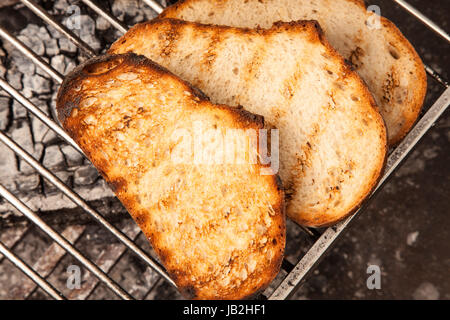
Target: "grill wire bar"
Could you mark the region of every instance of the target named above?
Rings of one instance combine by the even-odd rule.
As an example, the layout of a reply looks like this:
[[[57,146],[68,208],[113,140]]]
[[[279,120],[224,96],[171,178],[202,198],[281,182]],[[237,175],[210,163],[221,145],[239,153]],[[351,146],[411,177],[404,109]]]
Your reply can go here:
[[[143,0],[143,2],[144,2],[150,7],[158,14],[160,14],[163,10],[164,8],[157,2],[153,0]]]
[[[67,142],[79,152],[83,154],[82,150],[79,147],[73,140],[64,130],[48,117],[45,113],[32,103],[19,92],[8,83],[4,79],[0,78],[0,87],[3,89],[15,99],[19,102],[29,111],[50,128],[54,131]]]
[[[59,84],[63,82],[63,76],[57,71],[47,63],[39,56],[18,39],[9,33],[7,30],[0,26],[0,36],[8,41],[23,54],[34,62],[38,66],[42,69],[54,79]]]
[[[104,10],[91,0],[82,0],[82,2],[86,4],[88,6],[98,14],[104,18],[113,26],[123,34],[126,33],[126,32],[128,28],[121,22],[113,16]]]
[[[0,253],[2,254],[9,260],[18,268],[55,300],[64,300],[63,295],[53,287],[44,279],[29,266],[18,257],[11,251],[0,241]]]
[[[443,38],[448,42],[450,43],[450,35],[441,28],[431,20],[404,0],[393,0],[404,9],[414,16],[424,24],[432,30]]]
[[[89,260],[56,231],[45,223],[36,213],[31,210],[22,202],[11,193],[2,185],[0,183],[0,195],[10,203],[50,237],[58,244],[85,266],[88,270],[100,279],[114,292],[123,299],[130,300],[133,298],[113,280],[107,275],[97,266]]]
[[[320,235],[316,229],[300,228],[316,242],[296,264],[292,264],[284,259],[283,268],[289,273],[282,282],[269,297],[269,299],[286,299],[319,261],[328,249],[358,213],[364,209],[360,209],[353,215],[337,225],[329,228]],[[116,229],[99,214],[88,206],[83,199],[74,192],[12,140],[0,131],[0,140],[26,161],[44,177],[52,183],[75,203],[91,215],[106,228],[110,231],[125,245],[144,260],[166,280],[171,284],[176,286],[161,266],[150,258],[131,240],[120,231]],[[389,158],[384,176],[372,195],[379,189],[407,155],[449,105],[450,97],[450,92],[448,88],[425,114],[403,141],[392,153]],[[32,211],[0,184],[0,195],[35,223],[55,241],[70,253],[76,254],[87,263],[86,268],[92,267],[101,273],[92,272],[107,285],[119,296],[124,299],[131,299],[132,297],[95,265],[85,258],[62,237],[47,225]],[[85,54],[90,57],[96,54],[92,48],[72,32],[60,24],[33,0],[21,0],[21,2],[47,23],[63,34]],[[24,106],[77,150],[81,151],[74,141],[53,121],[43,112],[0,77],[0,86]],[[63,76],[6,30],[0,26],[0,36],[8,41],[47,73],[58,83],[62,82]],[[56,299],[65,298],[32,269],[17,257],[4,245],[0,241],[0,252],[10,260],[51,296]],[[443,38],[450,42],[450,38],[448,34],[419,11],[403,0],[393,0]],[[124,24],[91,0],[80,0],[98,14],[104,18],[121,33],[125,33],[127,28]],[[449,83],[427,64],[425,68],[428,74],[442,85],[447,88]],[[141,0],[159,14],[164,9],[160,4],[152,0]],[[67,242],[69,250],[57,241]]]
[[[76,35],[71,31],[59,23],[40,6],[34,1],[30,0],[21,0],[21,2],[42,19],[49,25],[57,30],[65,36],[78,47],[87,55],[90,57],[96,56],[96,51],[84,42]]]

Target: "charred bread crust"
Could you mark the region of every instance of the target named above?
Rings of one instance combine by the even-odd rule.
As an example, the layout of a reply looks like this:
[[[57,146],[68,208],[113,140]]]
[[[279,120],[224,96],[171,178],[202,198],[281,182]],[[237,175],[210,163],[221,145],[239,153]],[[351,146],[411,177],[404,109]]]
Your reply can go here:
[[[406,110],[407,114],[404,114],[405,118],[405,121],[401,129],[396,136],[390,139],[389,144],[391,148],[399,144],[412,128],[417,121],[422,110],[427,91],[427,77],[424,65],[419,55],[411,44],[393,22],[384,17],[380,16],[380,21],[384,27],[390,30],[390,35],[394,37],[398,43],[401,43],[408,52],[409,56],[414,60],[415,68],[414,74],[419,78],[413,91],[414,97],[411,103],[409,110]]]
[[[295,221],[301,225],[307,225],[311,228],[315,228],[319,229],[320,228],[331,227],[343,221],[354,214],[365,205],[368,204],[371,199],[371,195],[375,190],[383,177],[384,172],[387,164],[387,157],[385,157],[383,164],[381,168],[381,174],[376,179],[368,193],[366,197],[362,198],[349,212],[337,219],[333,220],[332,222],[325,220],[318,220],[314,225],[310,225],[310,221],[306,221],[303,223],[300,221]],[[387,143],[386,146],[387,149]]]
[[[238,252],[236,256],[228,262],[228,269],[238,272],[256,259],[257,265],[253,271],[244,272],[245,277],[233,273],[230,285],[223,285],[222,281],[223,271],[205,278],[203,274],[195,273],[198,267],[195,260],[179,265],[174,257],[187,261],[183,256],[185,252],[179,247],[180,243],[176,243],[175,247],[168,247],[164,241],[164,233],[154,227],[153,207],[143,206],[139,199],[140,194],[132,190],[143,190],[135,186],[137,179],[127,167],[116,167],[108,163],[106,155],[111,153],[108,147],[115,148],[109,139],[110,134],[105,135],[95,126],[86,130],[80,117],[93,114],[98,108],[95,103],[86,107],[82,104],[89,100],[91,92],[99,92],[98,98],[105,99],[101,94],[106,82],[113,77],[117,82],[117,74],[127,74],[130,70],[136,72],[165,80],[175,81],[175,89],[167,94],[176,94],[181,90],[195,101],[195,107],[198,112],[205,112],[220,110],[224,115],[233,119],[235,126],[239,128],[250,128],[259,129],[264,127],[264,118],[243,110],[222,105],[214,105],[202,94],[187,83],[145,57],[132,54],[106,55],[94,58],[81,65],[68,75],[61,86],[57,99],[57,110],[59,118],[64,128],[80,146],[108,183],[147,237],[180,291],[188,298],[197,299],[242,299],[256,294],[267,287],[278,272],[283,258],[285,242],[285,214],[284,195],[278,175],[272,175],[261,178],[254,178],[261,184],[253,187],[270,190],[269,205],[274,214],[270,216],[271,225],[264,234],[267,241],[261,246],[255,246],[261,241],[261,236],[255,237],[255,245]],[[190,239],[188,246],[210,240],[199,234],[197,239]],[[240,193],[247,189],[243,186],[239,186],[239,190],[231,190],[245,203],[246,199]],[[262,260],[266,255],[263,251],[265,248],[271,255],[272,259]],[[115,111],[107,111],[104,115],[106,120]],[[89,130],[98,131],[98,134],[90,135]],[[123,154],[117,154],[115,158],[123,158]],[[195,197],[202,197],[201,189]],[[192,280],[192,276],[198,276],[198,280]],[[225,270],[226,266],[218,265]],[[226,228],[228,222],[223,222]],[[123,83],[116,83],[119,87]],[[215,234],[212,228],[210,233]],[[239,233],[236,238],[242,237]],[[219,259],[217,256],[210,259]],[[115,78],[111,75],[115,72]],[[102,121],[101,117],[96,120]],[[227,248],[225,244],[221,247]]]

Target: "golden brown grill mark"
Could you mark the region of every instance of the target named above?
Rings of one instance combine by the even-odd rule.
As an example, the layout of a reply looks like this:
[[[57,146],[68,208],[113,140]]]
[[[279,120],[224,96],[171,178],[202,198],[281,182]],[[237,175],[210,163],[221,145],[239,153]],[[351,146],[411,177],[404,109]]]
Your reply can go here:
[[[220,32],[215,31],[211,36],[211,40],[210,38],[208,46],[206,49],[201,62],[200,61],[201,66],[208,70],[210,69],[210,68],[213,64],[217,56],[217,51],[218,45],[221,41],[221,37]]]
[[[394,58],[396,60],[400,59],[400,54],[398,49],[394,43],[390,42],[389,43],[389,52],[393,59]]]
[[[246,65],[242,69],[241,74],[243,75],[240,84],[241,89],[242,87],[242,92],[248,92],[249,88],[253,87],[252,83],[256,80],[258,72],[260,71],[262,62],[264,61],[267,51],[267,44],[264,42],[262,42],[255,46],[253,56],[248,60]],[[235,101],[239,101],[241,97],[237,96]]]
[[[288,101],[292,100],[296,91],[296,86],[299,82],[302,76],[302,72],[301,67],[303,65],[307,65],[308,63],[309,62],[304,60],[309,58],[308,57],[302,56],[298,58],[298,59],[293,70],[292,74],[285,79],[283,83],[283,85],[281,91],[282,96]]]
[[[395,88],[399,87],[400,85],[399,81],[394,73],[393,69],[390,73],[388,73],[385,81],[382,87],[383,91],[383,100],[386,102],[391,102],[394,96],[394,92]]]
[[[303,176],[306,168],[311,166],[312,162],[311,161],[312,154],[314,150],[312,146],[314,145],[318,138],[321,130],[321,126],[317,123],[312,127],[314,127],[311,133],[307,136],[305,144],[300,147],[301,151],[297,156],[297,166],[294,171],[297,173],[296,177],[300,177]]]
[[[323,107],[317,119],[317,121],[313,126],[312,130],[306,136],[305,143],[300,147],[300,151],[296,155],[297,159],[296,164],[292,169],[292,175],[291,179],[288,183],[298,185],[301,180],[303,179],[308,167],[312,166],[312,155],[316,152],[315,147],[320,139],[321,135],[324,134],[332,114],[337,108],[332,92],[329,93],[330,99],[330,103]],[[328,200],[328,204],[339,197],[340,191],[338,184],[334,183],[334,181],[330,181],[330,191],[332,195]],[[290,195],[295,197],[295,191]],[[329,106],[334,103],[334,108]],[[313,204],[318,205],[319,203]],[[314,183],[313,179],[312,183]]]
[[[259,70],[260,67],[265,55],[266,51],[266,47],[264,44],[260,44],[256,49],[251,59],[244,68],[247,72],[247,76],[248,80],[254,79],[254,77]]]
[[[360,68],[363,64],[363,62],[361,60],[364,55],[365,54],[363,49],[359,47],[356,47],[350,54],[348,60],[355,69],[356,69]]]
[[[176,24],[169,24],[169,29],[164,31],[160,33],[159,38],[161,42],[162,40],[162,47],[160,55],[163,57],[169,57],[173,52],[175,48],[177,43],[176,43],[180,35],[180,26]]]

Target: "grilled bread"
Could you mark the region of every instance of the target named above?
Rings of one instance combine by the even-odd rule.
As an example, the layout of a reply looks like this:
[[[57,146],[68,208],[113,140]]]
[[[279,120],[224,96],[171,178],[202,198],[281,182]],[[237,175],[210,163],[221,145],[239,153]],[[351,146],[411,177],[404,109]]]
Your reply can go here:
[[[420,112],[426,92],[427,82],[423,64],[412,46],[392,22],[366,10],[363,0],[203,0],[183,0],[165,10],[159,17],[176,18],[189,21],[252,28],[258,26],[268,29],[276,21],[317,20],[329,41],[340,54],[350,62],[367,84],[376,101],[387,126],[389,144],[394,145],[403,138],[414,124]]]
[[[250,112],[263,115],[266,121],[280,130],[280,174],[287,197],[287,214],[298,223],[308,226],[323,226],[335,223],[355,210],[367,196],[376,184],[383,168],[387,148],[385,126],[371,95],[361,80],[328,43],[315,22],[276,23],[271,29],[252,30],[221,26],[204,25],[171,19],[149,21],[134,27],[111,47],[110,53],[134,52],[145,55],[194,85],[207,94],[213,102],[236,106],[241,105]]]
[[[143,56],[129,55],[107,55],[92,59],[77,68],[67,76],[60,89],[57,100],[58,116],[65,129],[74,139],[113,188],[116,194],[150,241],[157,254],[182,293],[188,298],[203,299],[238,299],[247,297],[266,287],[279,271],[285,243],[285,223],[283,209],[283,195],[276,175],[260,174],[260,170],[270,168],[248,161],[201,161],[191,158],[194,152],[207,151],[206,156],[214,156],[214,152],[229,152],[221,149],[220,137],[230,129],[244,145],[241,151],[252,153],[251,143],[245,144],[247,131],[254,131],[258,135],[263,126],[263,118],[238,109],[212,104],[197,90]],[[205,136],[198,128],[205,128]]]

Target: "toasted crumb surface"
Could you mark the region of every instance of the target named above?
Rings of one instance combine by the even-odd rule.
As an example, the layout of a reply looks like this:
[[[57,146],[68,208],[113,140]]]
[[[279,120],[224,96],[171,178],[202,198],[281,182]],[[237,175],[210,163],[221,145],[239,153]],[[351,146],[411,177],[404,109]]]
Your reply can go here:
[[[279,271],[285,243],[285,225],[283,209],[283,193],[276,175],[260,175],[260,169],[267,167],[257,163],[198,163],[190,161],[175,161],[172,157],[175,149],[183,150],[191,146],[189,140],[178,138],[177,129],[194,134],[194,124],[198,122],[213,132],[202,141],[202,150],[217,150],[219,136],[230,128],[242,136],[247,129],[263,129],[263,118],[238,109],[213,104],[189,85],[144,57],[131,54],[123,55],[108,55],[93,59],[74,70],[65,80],[60,89],[57,101],[58,115],[65,129],[74,139],[114,189],[116,194],[148,238],[164,265],[182,293],[188,298],[203,299],[239,299],[248,297],[265,288]]]
[[[329,41],[347,61],[349,61],[366,83],[374,97],[387,126],[390,146],[397,144],[410,130],[419,115],[426,94],[427,82],[426,75],[422,61],[409,42],[392,22],[367,11],[363,0],[199,0],[183,0],[167,8],[159,17],[180,19],[190,21],[240,27],[257,27],[270,28],[276,21],[314,20],[318,21]]]
[[[287,215],[302,225],[319,227],[332,224],[342,219],[358,208],[377,183],[383,169],[387,149],[385,126],[371,95],[358,75],[345,63],[343,58],[329,45],[316,22],[302,21],[287,23],[278,23],[269,29],[244,29],[187,22],[171,19],[160,19],[135,26],[111,47],[110,53],[134,52],[145,55],[199,88],[209,96],[213,102],[236,106],[241,105],[250,112],[263,115],[266,121],[280,130],[280,175],[287,195]]]

